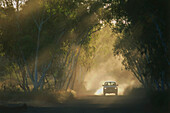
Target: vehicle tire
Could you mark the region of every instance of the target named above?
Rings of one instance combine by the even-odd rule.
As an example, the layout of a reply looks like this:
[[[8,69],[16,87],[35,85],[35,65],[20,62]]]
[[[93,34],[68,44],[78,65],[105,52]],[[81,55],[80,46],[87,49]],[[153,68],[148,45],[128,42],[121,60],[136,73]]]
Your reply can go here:
[[[116,95],[118,95],[118,89],[115,94]]]
[[[104,97],[106,94],[104,91],[103,93]]]

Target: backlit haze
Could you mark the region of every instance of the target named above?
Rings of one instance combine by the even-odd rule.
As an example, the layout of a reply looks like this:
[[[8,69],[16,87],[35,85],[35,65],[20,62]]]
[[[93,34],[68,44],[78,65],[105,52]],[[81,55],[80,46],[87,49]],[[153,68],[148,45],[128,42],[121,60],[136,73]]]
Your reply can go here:
[[[92,68],[90,70],[85,76],[84,83],[86,90],[96,95],[102,95],[103,93],[103,86],[102,86],[105,81],[113,81],[117,82],[118,86],[118,94],[121,95],[128,93],[124,90],[128,89],[126,88],[130,89],[134,87],[139,87],[140,85],[140,84],[131,71],[128,71],[124,69],[124,67],[121,62],[122,62],[123,58],[120,56],[114,56],[113,53],[113,45],[115,41],[114,39],[115,39],[114,35],[112,34],[110,29],[107,27],[106,27],[97,34],[99,38],[98,41],[95,42],[98,49],[96,53],[96,57],[94,59],[94,64]]]

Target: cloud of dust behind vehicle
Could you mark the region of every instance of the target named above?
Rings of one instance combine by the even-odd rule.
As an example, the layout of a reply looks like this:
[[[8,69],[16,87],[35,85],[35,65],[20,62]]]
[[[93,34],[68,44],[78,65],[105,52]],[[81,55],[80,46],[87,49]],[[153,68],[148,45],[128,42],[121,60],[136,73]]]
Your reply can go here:
[[[136,87],[140,85],[140,84],[137,79],[133,76],[132,72],[128,71],[124,69],[122,69],[123,67],[121,63],[121,60],[113,56],[112,56],[105,62],[101,62],[98,66],[97,68],[91,70],[85,77],[85,86],[87,90],[93,90],[95,95],[99,95],[103,94],[103,89],[102,84],[106,81],[116,81],[119,86],[118,87],[118,93],[119,95],[123,95],[124,94],[124,90],[129,87]]]
[[[91,68],[89,72],[87,72],[85,76],[84,83],[85,86],[87,91],[92,92],[96,95],[100,95],[103,94],[102,84],[106,81],[113,81],[117,82],[118,86],[118,93],[119,95],[123,95],[126,88],[128,88],[139,87],[140,85],[139,81],[137,79],[133,74],[131,71],[125,70],[123,64],[122,66],[123,57],[121,56],[114,56],[113,53],[113,45],[115,42],[116,36],[114,36],[114,35],[108,27],[107,27],[97,33],[98,37],[97,41],[91,43],[97,44],[95,45],[97,48],[97,52],[95,53],[95,57],[93,60],[94,64]]]

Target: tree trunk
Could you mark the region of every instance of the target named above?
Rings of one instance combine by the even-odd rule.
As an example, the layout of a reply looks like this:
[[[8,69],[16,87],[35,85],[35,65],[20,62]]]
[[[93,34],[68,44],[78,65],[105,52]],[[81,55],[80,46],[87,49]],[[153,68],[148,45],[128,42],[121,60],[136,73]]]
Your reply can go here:
[[[35,74],[34,77],[35,75],[34,80],[34,90],[37,91],[38,89],[38,72],[37,68],[38,64],[38,58],[39,46],[40,34],[41,30],[41,26],[39,26],[38,31],[37,45],[36,52],[35,63],[35,67],[34,72],[35,70]]]

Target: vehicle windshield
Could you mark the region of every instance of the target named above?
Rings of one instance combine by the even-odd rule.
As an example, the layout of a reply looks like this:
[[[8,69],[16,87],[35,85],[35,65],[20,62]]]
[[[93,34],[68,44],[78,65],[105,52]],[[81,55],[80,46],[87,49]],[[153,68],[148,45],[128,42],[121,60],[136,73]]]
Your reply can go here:
[[[105,84],[103,85],[112,86],[117,84],[114,82],[105,82]]]

